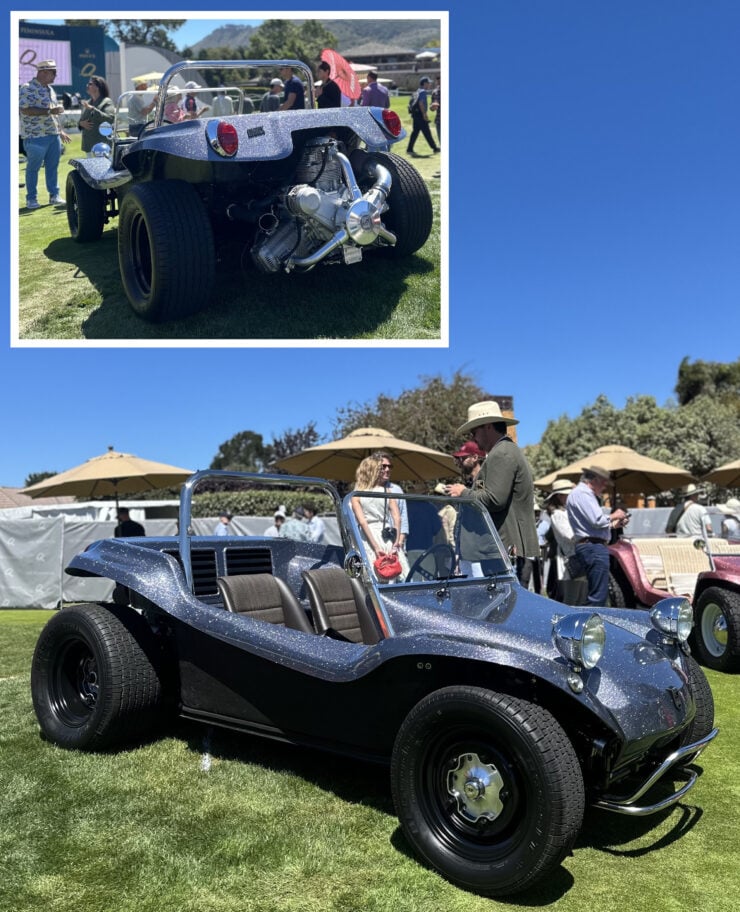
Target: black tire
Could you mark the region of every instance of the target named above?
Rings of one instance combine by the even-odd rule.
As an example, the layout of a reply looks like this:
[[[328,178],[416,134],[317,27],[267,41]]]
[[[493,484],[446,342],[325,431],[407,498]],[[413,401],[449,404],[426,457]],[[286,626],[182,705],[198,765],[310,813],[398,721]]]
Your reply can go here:
[[[31,674],[32,699],[42,733],[46,738],[64,748],[95,750],[145,736],[159,716],[163,693],[160,678],[156,669],[153,636],[146,622],[130,608],[86,604],[63,609],[50,620],[42,631],[34,652]]]
[[[416,169],[403,158],[392,153],[378,153],[370,154],[369,160],[375,160],[390,171],[392,179],[391,191],[387,199],[388,210],[382,216],[385,226],[397,236],[396,246],[383,248],[383,253],[392,258],[404,257],[414,253],[425,244],[431,232],[433,224],[433,206],[426,183]]]
[[[215,251],[213,231],[206,209],[192,186],[182,181],[169,180],[134,185],[123,198],[120,209],[118,236],[119,267],[124,290],[134,311],[149,322],[162,322],[183,318],[205,308],[212,292],[215,274]]]
[[[71,238],[79,243],[98,241],[102,235],[105,223],[105,192],[94,189],[88,185],[77,171],[73,170],[67,174],[65,193],[67,217]]]
[[[455,884],[488,896],[507,895],[526,889],[552,871],[570,851],[581,827],[585,805],[585,792],[580,766],[573,747],[562,728],[546,709],[526,701],[472,686],[453,686],[433,692],[414,707],[401,726],[393,750],[391,776],[394,803],[406,837],[425,860]]]
[[[693,657],[687,655],[686,659],[689,683],[696,705],[696,713],[692,722],[683,733],[681,740],[682,745],[690,744],[699,740],[711,732],[714,727],[714,702],[711,688],[702,669]]]
[[[614,573],[610,572],[608,586],[608,602],[610,607],[619,608],[623,608],[627,607],[627,600],[623,589],[618,578]]]
[[[710,587],[703,591],[694,605],[694,616],[695,624],[690,642],[698,661],[705,666],[721,672],[740,672],[740,593],[719,587]]]

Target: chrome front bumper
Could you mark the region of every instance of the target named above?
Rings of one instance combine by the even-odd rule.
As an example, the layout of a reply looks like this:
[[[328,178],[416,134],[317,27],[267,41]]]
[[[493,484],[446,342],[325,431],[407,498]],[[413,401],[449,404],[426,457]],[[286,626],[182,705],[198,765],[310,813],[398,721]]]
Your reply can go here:
[[[695,771],[688,769],[688,765],[698,757],[702,751],[717,735],[719,730],[715,728],[710,733],[700,740],[677,750],[670,754],[633,795],[621,798],[606,796],[592,803],[592,806],[618,813],[635,816],[646,816],[662,810],[678,802],[695,784],[699,774]],[[672,770],[677,777],[689,780],[680,789],[658,802],[648,805],[635,805],[665,774]]]

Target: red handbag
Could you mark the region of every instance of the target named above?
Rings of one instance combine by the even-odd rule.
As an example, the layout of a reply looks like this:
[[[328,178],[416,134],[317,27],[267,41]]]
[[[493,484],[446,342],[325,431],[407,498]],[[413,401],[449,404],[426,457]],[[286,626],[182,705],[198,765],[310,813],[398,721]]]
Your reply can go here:
[[[384,579],[392,579],[398,576],[402,573],[402,566],[396,554],[381,554],[373,561],[373,566],[378,577]]]

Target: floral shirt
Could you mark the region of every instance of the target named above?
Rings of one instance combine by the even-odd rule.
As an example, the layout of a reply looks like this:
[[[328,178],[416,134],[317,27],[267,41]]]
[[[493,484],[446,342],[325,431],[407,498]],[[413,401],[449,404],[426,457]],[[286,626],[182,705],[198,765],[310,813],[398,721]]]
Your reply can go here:
[[[20,86],[19,105],[21,109],[30,107],[51,108],[58,105],[57,97],[54,90],[51,86],[45,86],[34,79],[29,82]],[[60,126],[56,116],[52,115],[44,116],[28,116],[20,113],[20,130],[22,138],[36,138],[60,133]]]

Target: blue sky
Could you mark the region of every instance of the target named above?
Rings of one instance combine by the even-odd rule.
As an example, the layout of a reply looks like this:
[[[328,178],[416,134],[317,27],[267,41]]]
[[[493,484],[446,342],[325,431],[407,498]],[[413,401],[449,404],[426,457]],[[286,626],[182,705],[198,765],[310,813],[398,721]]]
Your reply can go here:
[[[0,349],[3,427],[8,435],[0,451],[0,485],[21,485],[29,471],[62,470],[115,444],[117,449],[194,468],[207,466],[223,440],[246,428],[270,436],[313,420],[328,435],[338,407],[415,386],[420,375],[468,371],[491,393],[513,395],[521,443],[537,443],[549,420],[566,413],[573,416],[602,393],[620,408],[630,396],[650,394],[663,405],[672,395],[681,358],[734,362],[740,355],[740,120],[739,4],[731,0],[511,0],[477,6],[450,1],[449,137],[444,138],[450,177],[450,349],[56,349]],[[232,20],[220,9],[217,23]]]

